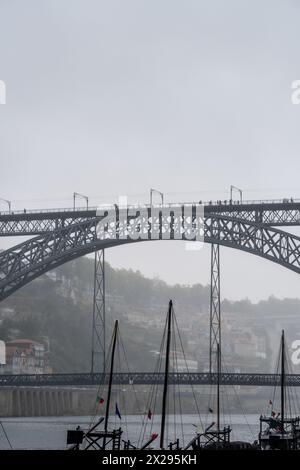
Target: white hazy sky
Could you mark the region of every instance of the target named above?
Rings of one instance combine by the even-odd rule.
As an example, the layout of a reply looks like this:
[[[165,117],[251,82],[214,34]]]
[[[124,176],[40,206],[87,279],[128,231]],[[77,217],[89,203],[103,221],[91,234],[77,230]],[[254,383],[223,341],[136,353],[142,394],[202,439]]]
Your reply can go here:
[[[243,188],[245,199],[300,197],[299,171],[300,167],[300,105],[291,105],[291,83],[300,77],[300,4],[298,0],[184,0],[106,0],[0,0],[0,77],[7,85],[7,104],[0,107],[0,196],[12,200],[15,208],[71,206],[73,191],[89,195],[92,205],[115,200],[118,195],[128,195],[131,200],[147,200],[150,186],[165,192],[166,201],[227,198],[230,183]],[[157,242],[110,250],[106,256],[113,266],[139,269],[148,276],[157,276],[171,283],[209,283],[210,246],[199,252],[186,252],[182,242]],[[299,295],[300,276],[256,257],[222,247],[222,297],[260,299],[270,295],[295,297]],[[0,240],[1,248],[21,240]]]

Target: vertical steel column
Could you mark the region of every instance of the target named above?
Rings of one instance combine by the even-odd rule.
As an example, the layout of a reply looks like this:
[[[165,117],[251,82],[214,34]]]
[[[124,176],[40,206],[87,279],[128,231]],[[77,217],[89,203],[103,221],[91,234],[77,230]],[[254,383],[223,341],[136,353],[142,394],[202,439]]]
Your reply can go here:
[[[95,251],[94,272],[94,285],[93,308],[92,342],[92,348],[91,371],[92,373],[101,371],[105,372],[106,349],[105,326],[105,263],[104,250]]]
[[[221,320],[220,297],[220,259],[219,244],[211,244],[211,285],[210,308],[210,340],[209,363],[209,371],[210,373],[214,372],[214,360],[217,356],[218,348],[218,344],[221,353]]]

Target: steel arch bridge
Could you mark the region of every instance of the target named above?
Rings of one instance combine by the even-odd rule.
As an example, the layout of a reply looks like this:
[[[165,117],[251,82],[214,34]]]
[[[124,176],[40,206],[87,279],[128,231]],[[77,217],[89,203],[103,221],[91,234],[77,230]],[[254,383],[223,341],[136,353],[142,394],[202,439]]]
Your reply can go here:
[[[41,228],[41,234],[7,250],[0,252],[0,300],[4,299],[40,275],[69,261],[89,253],[125,244],[151,240],[151,227],[143,240],[133,240],[129,237],[125,238],[118,233],[115,238],[98,239],[97,234],[97,226],[100,219],[94,211],[93,216],[80,214],[79,220],[75,217],[76,223],[67,223],[63,226],[56,223],[57,228],[49,227],[45,234],[45,227],[28,226],[32,232]],[[231,213],[228,207],[214,206],[204,208],[204,239],[206,243],[217,244],[241,250],[276,263],[295,272],[300,273],[300,237],[286,232],[276,228],[267,223],[257,222],[257,216],[258,210],[249,205],[249,212],[242,206],[237,207],[233,206]],[[272,221],[277,217],[277,225],[283,225],[288,224],[299,225],[298,215],[294,215],[300,208],[291,208],[287,209],[288,222],[283,215],[284,208],[275,207],[271,215]],[[157,239],[164,239],[163,230],[164,219],[159,217],[160,235]],[[264,215],[264,208],[260,206],[259,219]],[[24,233],[17,224],[16,229],[17,234]],[[28,222],[28,213],[20,216]],[[61,222],[61,213],[57,212],[57,220]],[[5,215],[0,218],[0,223],[5,223],[2,218],[9,216]],[[176,225],[173,219],[173,232]],[[270,207],[267,211],[270,217]],[[10,218],[17,216],[9,214]]]
[[[149,218],[153,206],[144,206],[143,239],[133,240],[129,237],[124,237],[124,226],[116,219],[113,225],[115,236],[108,231],[103,238],[98,238],[97,225],[102,218],[96,208],[51,209],[34,211],[0,212],[0,237],[23,236],[36,236],[28,240],[0,253],[0,301],[8,297],[20,288],[44,273],[69,261],[95,251],[101,266],[104,271],[104,250],[111,247],[141,241],[152,240],[153,219],[160,230],[156,239],[175,239],[182,227],[178,213],[185,206],[196,206],[192,203],[162,205],[157,219]],[[203,205],[203,241],[212,244],[212,251],[220,245],[241,250],[276,263],[295,272],[300,273],[300,237],[281,230],[276,227],[300,226],[300,200],[285,199],[272,201],[246,201],[242,202],[226,201],[209,202]],[[16,378],[9,376],[1,376],[0,385],[14,386],[27,385],[91,385],[100,380],[98,374],[55,374],[50,376],[24,376]],[[242,374],[228,373],[222,375],[222,384],[259,385],[265,386],[278,383],[278,377],[271,374]],[[181,374],[171,379],[177,383],[214,384],[214,376],[210,373],[197,373],[195,374]],[[134,383],[159,383],[162,379],[147,373],[135,373]],[[97,336],[99,343],[93,350],[93,354],[104,352],[105,343]],[[288,377],[290,385],[300,386],[300,375]],[[104,309],[104,291],[95,294]],[[128,376],[123,375],[115,379],[120,383],[128,383]],[[218,328],[212,332],[212,325],[211,332],[217,339]],[[97,318],[104,314],[104,310],[99,309]],[[165,237],[166,228],[170,230],[170,237]],[[104,272],[101,272],[103,286],[104,290]],[[107,211],[111,210],[113,206],[106,206]],[[104,328],[104,317],[100,327]],[[168,219],[166,211],[172,216]],[[92,328],[99,328],[98,324]]]

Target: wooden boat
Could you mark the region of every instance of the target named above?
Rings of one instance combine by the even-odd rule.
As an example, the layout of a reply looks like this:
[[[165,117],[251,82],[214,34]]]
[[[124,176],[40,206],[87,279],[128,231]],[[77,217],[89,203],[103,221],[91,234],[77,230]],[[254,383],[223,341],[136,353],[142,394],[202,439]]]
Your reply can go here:
[[[300,449],[300,416],[288,417],[286,415],[286,363],[285,340],[284,329],[281,336],[281,346],[280,350],[281,362],[280,397],[280,413],[275,413],[272,411],[270,416],[262,415],[260,417],[259,446],[262,450],[274,449],[291,450]]]
[[[78,426],[76,430],[69,430],[67,434],[67,444],[70,450],[97,450],[102,451],[111,450],[115,451],[126,450],[134,450],[138,448],[129,441],[122,438],[123,431],[121,427],[114,429],[109,429],[109,418],[114,369],[116,347],[119,331],[118,322],[116,319],[112,337],[112,347],[107,397],[106,403],[105,416],[100,418],[91,428],[86,431],[80,429]],[[153,434],[143,446],[143,448],[146,448],[156,439],[157,435]]]

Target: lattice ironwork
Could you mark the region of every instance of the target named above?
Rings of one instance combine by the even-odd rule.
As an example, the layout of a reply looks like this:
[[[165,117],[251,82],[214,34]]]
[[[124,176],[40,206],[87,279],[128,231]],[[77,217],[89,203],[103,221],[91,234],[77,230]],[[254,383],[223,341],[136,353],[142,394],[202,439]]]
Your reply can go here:
[[[84,222],[31,239],[0,253],[0,300],[4,299],[21,287],[42,274],[66,262],[95,251],[128,243],[139,242],[139,240],[123,239],[108,239],[98,240],[96,230],[98,219],[94,218]],[[274,262],[295,272],[300,273],[300,237],[285,232],[279,229],[219,215],[212,214],[204,219],[204,242],[217,244],[241,250],[256,255]],[[151,234],[149,230],[147,239],[151,240]]]
[[[91,208],[87,210],[82,208],[74,210],[69,209],[55,209],[36,211],[20,211],[13,213],[0,213],[0,236],[25,235],[33,235],[44,234],[58,229],[62,229],[72,224],[79,223],[95,217],[97,208]],[[268,201],[247,202],[242,204],[238,203],[229,204],[229,201],[221,203],[207,203],[203,206],[206,217],[208,217],[212,214],[241,219],[248,222],[257,223],[274,226],[296,226],[300,225],[300,205],[299,201],[293,201],[289,200],[288,202]],[[173,204],[169,205],[165,205],[161,208],[167,210],[171,208],[176,215],[181,208],[183,204]],[[145,211],[145,206],[141,206],[141,211]]]
[[[211,213],[242,219],[246,221],[272,226],[300,226],[300,212],[299,203],[294,205],[298,207],[279,207],[275,205],[275,207],[266,207],[262,206],[256,207],[244,207],[246,206],[236,207],[228,206],[228,209],[224,206],[220,206],[217,208],[206,208],[206,214]]]
[[[213,243],[211,246],[211,280],[210,303],[210,339],[209,362],[209,369],[210,373],[214,371],[216,367],[217,352],[218,344],[221,350],[221,315],[220,292],[220,250],[219,245]]]
[[[92,373],[101,371],[105,371],[106,347],[106,336],[105,334],[106,330],[105,311],[105,261],[104,250],[95,251],[94,270],[94,284],[93,307],[92,341],[92,348],[91,371]]]
[[[90,211],[57,212],[41,213],[31,213],[4,215],[0,215],[0,236],[33,235],[45,234],[57,230],[59,230],[74,224],[83,222],[96,216],[96,210],[92,210]]]
[[[78,386],[93,386],[109,382],[109,374],[97,373],[93,374],[81,373],[75,373],[73,374],[41,374],[33,375],[27,374],[21,375],[17,374],[13,375],[6,375],[0,374],[0,386],[15,387],[23,386],[34,387],[38,387],[59,386],[63,387]],[[220,377],[220,385],[263,386],[276,386],[280,385],[281,375],[277,374],[231,373],[222,373]],[[121,373],[115,372],[112,383],[124,385],[132,384],[136,385],[159,384],[164,384],[164,373],[139,372],[129,373]],[[217,383],[217,373],[169,373],[169,384],[196,385],[208,385]],[[286,384],[290,386],[300,387],[300,374],[292,374],[286,376]]]

